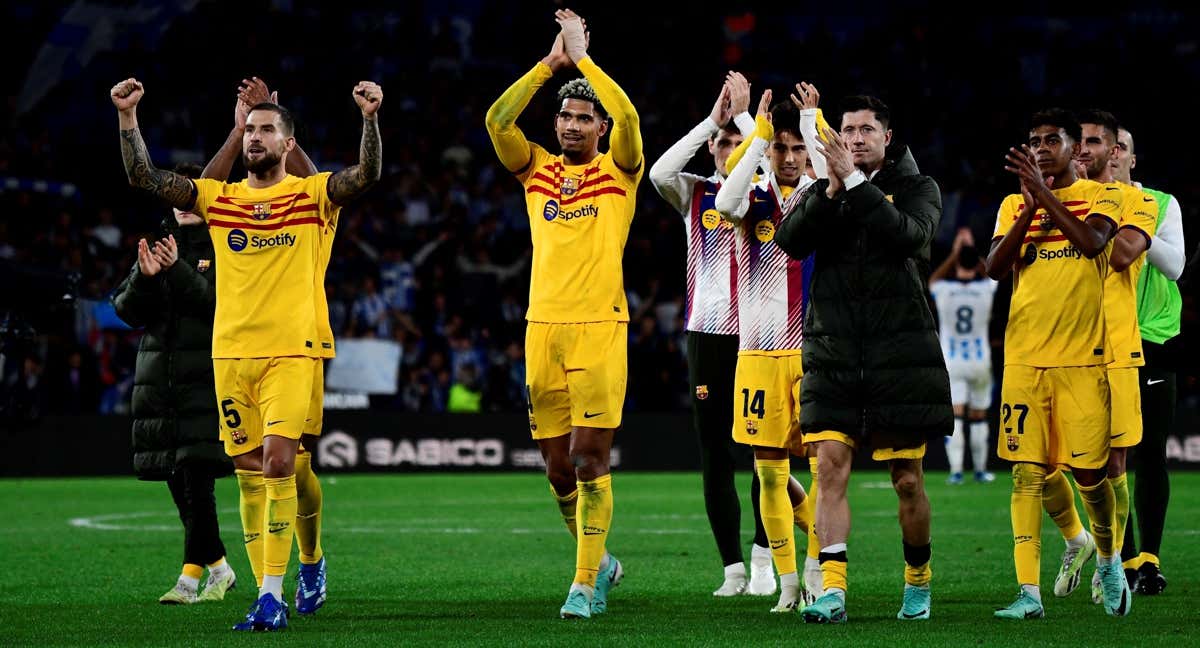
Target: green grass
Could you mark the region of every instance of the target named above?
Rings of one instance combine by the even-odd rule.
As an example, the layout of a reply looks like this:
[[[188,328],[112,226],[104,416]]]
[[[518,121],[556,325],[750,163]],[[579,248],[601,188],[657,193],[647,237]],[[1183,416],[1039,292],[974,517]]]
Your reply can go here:
[[[1004,622],[992,619],[992,608],[1008,604],[1015,595],[1007,481],[951,488],[931,474],[929,491],[934,513],[934,608],[931,622],[907,623],[894,620],[900,599],[902,560],[894,497],[881,472],[855,475],[850,489],[854,523],[850,544],[850,624],[839,627],[804,626],[798,617],[768,614],[773,598],[713,599],[722,572],[704,514],[698,474],[617,474],[616,511],[609,547],[626,565],[626,581],[612,594],[609,613],[587,622],[566,622],[556,618],[573,572],[574,550],[541,475],[426,475],[325,477],[325,548],[329,562],[329,603],[313,618],[295,618],[283,637],[246,636],[228,630],[254,598],[253,579],[241,548],[235,481],[222,479],[217,489],[223,536],[242,584],[225,602],[182,607],[159,606],[155,600],[174,583],[181,554],[181,534],[166,486],[127,479],[0,480],[0,645],[308,645],[519,644],[636,645],[773,644],[805,642],[892,646],[963,645],[1120,646],[1179,643],[1195,629],[1198,575],[1191,558],[1200,551],[1200,474],[1174,474],[1172,508],[1163,552],[1170,588],[1158,598],[1137,597],[1131,617],[1114,620],[1087,600],[1086,581],[1070,600],[1055,599],[1049,592],[1062,544],[1048,520],[1044,528],[1043,582],[1048,616],[1042,621]],[[89,518],[91,526],[72,525],[77,518]]]

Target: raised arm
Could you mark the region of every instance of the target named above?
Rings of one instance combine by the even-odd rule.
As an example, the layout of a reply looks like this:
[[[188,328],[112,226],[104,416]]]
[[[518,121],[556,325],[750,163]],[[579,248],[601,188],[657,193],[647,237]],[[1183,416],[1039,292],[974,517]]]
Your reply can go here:
[[[715,199],[714,206],[724,219],[731,222],[740,222],[749,208],[749,191],[758,161],[764,154],[774,135],[769,109],[771,91],[767,90],[762,95],[756,117],[756,127],[747,149],[719,190]]]
[[[271,92],[263,80],[257,77],[243,80],[238,90],[238,98],[235,103],[235,124],[223,145],[202,171],[201,177],[227,181],[235,162],[242,151],[242,142],[247,117],[252,107],[263,102],[278,103],[278,92]],[[307,177],[317,174],[317,169],[298,143],[293,150],[287,155],[285,163],[285,172],[298,177]]]
[[[610,134],[610,151],[618,167],[630,174],[636,173],[643,163],[643,151],[640,130],[640,119],[632,103],[622,89],[602,70],[591,59],[587,51],[589,39],[584,23],[580,17],[570,10],[557,10],[556,14],[567,55],[588,81],[594,90],[598,99],[613,120],[613,127]]]
[[[173,207],[186,211],[194,206],[196,198],[196,187],[188,177],[156,168],[153,164],[138,127],[136,107],[144,93],[144,87],[136,79],[130,78],[115,85],[110,91],[110,98],[118,111],[122,157],[130,185],[149,192],[163,200]]]
[[[382,103],[383,95],[381,86],[369,81],[363,81],[355,86],[352,95],[362,113],[363,123],[359,163],[336,173],[330,176],[327,182],[327,192],[331,201],[338,205],[344,205],[349,201],[361,195],[380,179],[382,167],[382,147],[377,116],[377,112]]]
[[[530,144],[516,123],[516,119],[526,107],[533,96],[554,74],[554,64],[562,65],[566,54],[561,54],[562,60],[556,59],[556,53],[552,53],[536,65],[507,89],[488,110],[485,120],[485,126],[502,165],[511,173],[517,174],[526,170],[532,159]],[[561,51],[561,37],[556,42],[555,48]]]
[[[800,110],[800,128],[806,147],[810,151],[809,158],[812,164],[817,179],[825,179],[829,178],[827,163],[825,157],[814,152],[823,148],[818,133],[831,128],[825,119],[819,106],[820,93],[815,86],[802,81],[795,85],[796,92],[789,95],[791,101]]]

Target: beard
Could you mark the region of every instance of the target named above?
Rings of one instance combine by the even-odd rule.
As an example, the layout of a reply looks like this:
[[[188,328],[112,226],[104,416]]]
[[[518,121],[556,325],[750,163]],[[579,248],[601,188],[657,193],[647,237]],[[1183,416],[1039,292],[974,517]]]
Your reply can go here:
[[[257,160],[251,160],[244,152],[242,161],[248,172],[256,175],[260,175],[270,170],[279,164],[281,160],[281,155],[267,151]]]

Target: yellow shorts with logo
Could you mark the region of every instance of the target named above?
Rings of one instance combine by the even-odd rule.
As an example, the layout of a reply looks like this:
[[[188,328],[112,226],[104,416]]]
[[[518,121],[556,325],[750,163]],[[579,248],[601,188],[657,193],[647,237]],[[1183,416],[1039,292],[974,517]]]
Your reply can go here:
[[[732,434],[734,441],[748,445],[790,450],[794,454],[803,455],[804,449],[799,429],[799,398],[803,369],[800,351],[790,352],[786,355],[764,355],[769,352],[742,352],[738,356],[734,384],[734,413]]]
[[[872,459],[876,461],[889,461],[895,459],[920,459],[924,457],[927,445],[923,443],[918,446],[909,448],[897,448],[889,447],[872,449]],[[854,450],[858,450],[858,443],[854,438],[845,433],[832,430],[818,432],[804,435],[804,442],[809,445],[818,441],[835,441],[848,446]]]
[[[1012,461],[1095,469],[1107,466],[1110,443],[1110,395],[1107,371],[1104,366],[1041,368],[1008,364],[1004,369],[998,439],[998,453],[1001,458]]]
[[[321,359],[299,356],[284,357],[240,359],[213,359],[214,375],[222,439],[228,456],[238,456],[262,447],[264,435],[275,435],[297,440],[304,433],[312,399],[313,385]]]
[[[606,321],[571,324],[528,322],[525,341],[527,400],[530,428],[533,439],[553,438],[569,434],[575,426],[608,429],[620,428],[627,381],[627,365],[628,327],[626,322]]]
[[[316,362],[308,410],[302,435],[321,436],[323,421],[324,389],[324,360]]]
[[[1127,448],[1137,446],[1142,439],[1143,431],[1139,370],[1137,367],[1107,368],[1107,375],[1110,389],[1111,411],[1111,448]]]

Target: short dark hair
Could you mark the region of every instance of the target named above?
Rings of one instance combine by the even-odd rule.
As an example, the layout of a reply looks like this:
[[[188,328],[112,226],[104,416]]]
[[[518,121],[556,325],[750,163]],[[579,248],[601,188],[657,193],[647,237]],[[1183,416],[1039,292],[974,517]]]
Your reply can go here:
[[[1093,124],[1098,125],[1109,131],[1115,143],[1118,138],[1118,132],[1120,125],[1116,117],[1110,112],[1098,109],[1090,109],[1082,111],[1079,115],[1079,120],[1080,124]]]
[[[731,135],[742,135],[741,131],[732,118],[723,125],[719,127],[718,131],[709,138],[714,140],[719,138],[721,131]]]
[[[802,134],[800,130],[800,116],[799,111],[793,103],[788,98],[771,106],[770,111],[773,125],[775,132],[788,131],[792,131],[798,138],[802,138]]]
[[[595,110],[603,119],[607,119],[607,113],[590,83],[585,78],[581,77],[567,82],[560,88],[557,94],[560,101],[567,99],[575,99],[590,102],[594,105]]]
[[[977,249],[972,245],[965,245],[959,252],[957,263],[961,267],[965,269],[975,269],[979,263],[980,255]]]
[[[890,118],[890,110],[884,102],[876,97],[868,95],[856,95],[845,97],[840,104],[840,115],[863,110],[868,110],[872,111],[876,118],[885,130],[889,128]]]
[[[1042,126],[1051,126],[1063,129],[1067,136],[1075,142],[1080,142],[1082,138],[1080,123],[1077,117],[1071,112],[1062,108],[1047,108],[1034,113],[1029,122],[1030,131]]]
[[[187,162],[183,162],[176,165],[173,170],[177,174],[182,175],[190,179],[198,179],[201,177],[203,170],[199,164]]]
[[[270,102],[261,102],[251,107],[250,112],[262,110],[276,112],[283,126],[284,134],[288,136],[293,136],[295,128],[294,119],[291,113],[285,108],[277,104]]]

